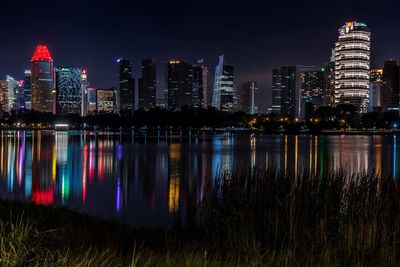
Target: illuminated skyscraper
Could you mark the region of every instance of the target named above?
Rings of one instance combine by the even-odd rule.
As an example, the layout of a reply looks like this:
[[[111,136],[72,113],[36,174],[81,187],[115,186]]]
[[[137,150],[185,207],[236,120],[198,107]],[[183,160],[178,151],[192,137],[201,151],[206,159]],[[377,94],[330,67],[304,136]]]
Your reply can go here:
[[[180,110],[184,106],[192,106],[192,99],[193,77],[193,72],[192,65],[182,61],[178,60],[172,60],[167,62],[166,71],[167,95],[167,101],[168,109],[173,110]]]
[[[60,67],[56,69],[56,114],[60,115],[75,114],[81,114],[82,102],[82,72],[81,68],[69,67]]]
[[[118,80],[119,86],[117,96],[117,108],[121,113],[130,114],[134,109],[134,102],[135,104],[134,98],[135,94],[134,81],[132,77],[132,61],[128,59],[120,58],[122,59],[118,59]]]
[[[32,99],[31,80],[31,70],[25,70],[24,75],[24,86],[25,102],[25,106],[26,110],[31,110],[32,108]]]
[[[272,72],[272,108],[271,110],[272,112],[277,114],[281,114],[281,79],[282,81],[281,74],[281,69],[273,69]]]
[[[229,112],[233,111],[234,107],[233,100],[235,92],[234,83],[234,70],[233,66],[225,65],[223,54],[222,56],[219,56],[219,62],[216,68],[215,75],[214,85],[212,106],[220,110]]]
[[[17,94],[18,89],[21,85],[21,83],[17,81],[12,77],[9,75],[7,75],[6,78],[7,83],[8,87],[7,94],[4,95],[3,110],[6,112],[10,112],[11,110],[16,108],[16,104]]]
[[[369,112],[377,111],[381,110],[382,104],[382,81],[383,69],[371,69],[370,74],[370,95]]]
[[[90,84],[89,84],[87,76],[87,71],[84,67],[82,70],[81,78],[82,84],[82,99],[81,114],[82,116],[86,116],[88,112],[88,105],[87,107],[88,101],[88,88]]]
[[[142,76],[139,80],[139,109],[147,110],[156,107],[156,63],[155,59],[148,59],[142,59]]]
[[[370,47],[371,43],[370,36],[371,35],[370,30],[365,23],[353,21],[354,22],[348,22],[339,29],[339,38],[335,45],[335,105],[346,104],[353,104],[361,114],[367,112],[369,100],[369,82],[370,60]]]
[[[399,99],[400,89],[400,68],[395,60],[387,60],[384,64],[382,75],[382,105],[383,111],[394,111],[399,112],[400,98]]]
[[[116,110],[116,96],[114,88],[109,88],[111,89],[97,89],[97,93],[96,97],[97,103],[97,112],[98,114],[107,113],[114,113]]]
[[[258,89],[257,82],[253,81],[249,81],[247,82],[242,84],[242,88],[241,86],[240,91],[239,98],[240,106],[239,110],[245,112],[249,114],[258,114],[259,110],[258,105]]]
[[[38,45],[31,60],[31,75],[32,97],[32,109],[42,112],[54,112],[54,100],[53,81],[54,77],[53,60],[47,46],[43,45]]]
[[[209,71],[207,67],[203,65],[204,61],[201,59],[202,60],[198,60],[197,65],[193,67],[193,90],[192,94],[193,104],[194,107],[207,107],[209,102],[208,97],[209,99],[209,94],[208,92],[209,88],[208,83],[208,79]]]
[[[97,113],[97,89],[95,88],[90,87],[88,88],[87,89],[87,114],[89,115],[93,115]]]

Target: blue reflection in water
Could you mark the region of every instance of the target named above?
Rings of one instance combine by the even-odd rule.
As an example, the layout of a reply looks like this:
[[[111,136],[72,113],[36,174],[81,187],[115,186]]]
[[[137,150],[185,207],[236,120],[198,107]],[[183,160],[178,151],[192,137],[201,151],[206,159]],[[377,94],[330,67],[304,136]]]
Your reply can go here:
[[[397,137],[395,134],[393,137],[393,178],[397,178]]]

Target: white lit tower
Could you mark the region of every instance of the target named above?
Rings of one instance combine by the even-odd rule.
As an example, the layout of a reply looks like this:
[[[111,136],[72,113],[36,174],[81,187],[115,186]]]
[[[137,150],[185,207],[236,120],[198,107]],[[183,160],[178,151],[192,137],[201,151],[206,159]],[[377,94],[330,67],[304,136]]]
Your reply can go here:
[[[335,105],[347,104],[351,104],[355,106],[360,113],[365,113],[368,111],[369,95],[369,82],[370,60],[371,35],[370,30],[365,23],[355,21],[347,23],[339,29],[339,38],[335,45]]]

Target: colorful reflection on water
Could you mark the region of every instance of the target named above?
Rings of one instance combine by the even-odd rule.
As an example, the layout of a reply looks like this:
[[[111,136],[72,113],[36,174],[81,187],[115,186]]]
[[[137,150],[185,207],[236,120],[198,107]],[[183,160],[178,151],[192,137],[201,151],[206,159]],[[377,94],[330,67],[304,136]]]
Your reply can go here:
[[[203,198],[205,182],[221,171],[237,170],[243,167],[255,166],[262,169],[271,166],[285,170],[294,174],[300,174],[305,171],[315,175],[332,170],[344,169],[349,172],[370,172],[398,177],[398,148],[396,136],[281,136],[241,135],[225,134],[208,136],[202,134],[182,142],[178,139],[162,138],[145,140],[111,134],[99,135],[45,131],[2,131],[0,135],[0,195],[4,198],[15,198],[26,199],[38,204],[51,205],[62,205],[89,213],[139,226],[162,226],[171,223],[173,215],[184,209],[187,204],[190,193],[194,194],[198,203]]]

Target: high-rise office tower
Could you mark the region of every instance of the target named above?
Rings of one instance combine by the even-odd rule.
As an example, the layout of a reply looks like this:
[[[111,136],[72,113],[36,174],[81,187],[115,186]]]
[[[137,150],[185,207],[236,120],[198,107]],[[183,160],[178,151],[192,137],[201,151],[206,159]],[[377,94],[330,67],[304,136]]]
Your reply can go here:
[[[97,94],[96,96],[97,104],[97,113],[99,114],[110,113],[114,113],[116,110],[116,93],[113,87],[109,89],[98,89],[96,90]]]
[[[142,76],[139,80],[139,109],[148,110],[156,107],[156,63],[155,59],[148,59],[142,59]]]
[[[0,80],[0,98],[1,110],[1,114],[6,111],[7,108],[8,110],[8,93],[9,95],[8,82],[5,80]]]
[[[307,119],[319,108],[323,106],[325,102],[326,90],[324,83],[325,68],[312,67],[310,68],[306,68],[299,72],[300,86],[300,92],[301,96],[300,103],[300,119],[303,120]]]
[[[207,89],[204,87],[203,72],[203,68],[200,66],[194,66],[193,69],[193,88],[192,95],[193,107],[198,108],[203,107],[205,102],[204,95],[205,97],[204,91]]]
[[[258,102],[258,89],[257,82],[253,81],[250,81],[243,83],[240,90],[239,99],[240,105],[239,110],[245,112],[249,114],[257,114],[259,113]]]
[[[27,110],[31,110],[32,108],[32,99],[31,80],[31,70],[25,70],[24,75],[24,85],[25,103],[25,109]]]
[[[184,106],[192,106],[192,99],[193,77],[193,70],[192,65],[182,61],[178,60],[172,60],[167,62],[166,71],[167,97],[167,103],[168,109],[173,110],[180,110]]]
[[[88,105],[87,107],[88,101],[88,88],[90,85],[90,83],[88,81],[87,71],[86,68],[83,68],[82,71],[81,78],[82,90],[81,88],[82,95],[81,99],[82,99],[81,111],[81,115],[84,116],[86,116],[88,112]]]
[[[193,67],[193,96],[192,94],[193,102],[193,106],[196,107],[207,107],[209,102],[209,88],[208,83],[209,71],[207,67],[202,64],[204,64],[204,60],[203,59],[199,59],[196,63],[198,64]]]
[[[42,112],[54,112],[54,94],[53,81],[54,77],[53,60],[47,46],[43,45],[38,45],[35,51],[31,60],[31,76],[32,98],[32,109]]]
[[[305,118],[305,109],[306,103],[311,103],[306,106],[314,108],[315,109],[323,105],[325,92],[324,85],[323,68],[312,66],[286,66],[273,70],[273,107],[272,111],[282,115],[286,115],[303,119]]]
[[[370,98],[369,107],[368,111],[370,112],[377,111],[381,110],[382,104],[382,81],[383,69],[371,69],[370,74],[370,84],[369,89],[370,87],[370,94],[369,92]]]
[[[335,49],[332,49],[332,54],[330,59],[329,62],[325,63],[322,67],[324,79],[324,91],[325,89],[324,104],[322,105],[327,106],[334,107],[335,105]]]
[[[382,105],[383,111],[394,111],[399,112],[400,98],[399,99],[400,89],[400,68],[395,60],[387,60],[384,64],[382,75]]]
[[[117,108],[120,113],[129,114],[134,110],[134,106],[135,100],[134,101],[135,94],[134,81],[132,77],[132,61],[128,59],[120,58],[122,59],[118,59],[118,80],[119,86],[117,94]]]
[[[281,79],[282,81],[281,74],[281,69],[273,69],[272,72],[272,108],[271,110],[272,112],[277,114],[281,114]]]
[[[80,68],[63,66],[55,69],[56,97],[56,114],[60,115],[75,114],[81,114],[82,106],[82,69]]]
[[[348,22],[339,29],[339,38],[335,45],[335,105],[346,104],[351,104],[355,106],[360,113],[364,113],[368,111],[369,95],[369,82],[370,60],[370,49],[371,43],[370,34],[371,36],[370,30],[365,23],[353,21],[354,22]]]
[[[14,78],[9,75],[6,76],[7,85],[8,89],[6,94],[4,94],[3,110],[6,112],[10,112],[12,110],[17,108],[17,105],[16,100],[17,102],[18,89],[21,85],[19,81],[15,80]]]
[[[87,88],[87,114],[89,115],[93,115],[97,113],[97,89],[92,87],[88,87],[90,88]]]
[[[219,62],[216,68],[215,75],[214,85],[212,106],[222,111],[232,112],[234,108],[234,102],[233,104],[235,91],[234,84],[234,70],[233,66],[225,65],[223,54],[222,56],[219,56]]]

